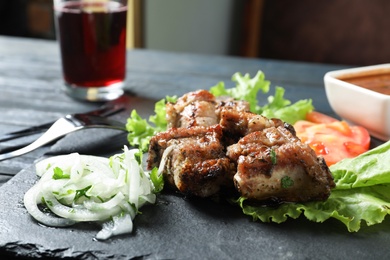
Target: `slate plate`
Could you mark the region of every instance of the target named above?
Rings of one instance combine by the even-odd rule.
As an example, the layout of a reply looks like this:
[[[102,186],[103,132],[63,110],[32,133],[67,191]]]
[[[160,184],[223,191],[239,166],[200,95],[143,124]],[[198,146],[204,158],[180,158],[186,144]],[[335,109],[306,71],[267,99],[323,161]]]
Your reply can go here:
[[[138,215],[135,220],[135,229],[132,234],[115,237],[106,241],[98,241],[94,238],[99,230],[99,226],[89,223],[78,224],[69,228],[53,228],[42,226],[32,219],[24,207],[22,202],[24,193],[31,187],[36,180],[34,168],[30,167],[20,172],[0,189],[0,200],[2,204],[0,208],[0,254],[8,256],[44,258],[111,259],[376,259],[390,257],[390,226],[388,221],[371,227],[364,227],[357,233],[348,233],[345,227],[335,220],[329,220],[322,224],[310,222],[303,218],[288,221],[281,224],[254,222],[247,216],[243,215],[238,208],[223,201],[217,202],[211,200],[189,199],[177,194],[165,193],[159,196],[157,204],[142,208],[142,215]]]

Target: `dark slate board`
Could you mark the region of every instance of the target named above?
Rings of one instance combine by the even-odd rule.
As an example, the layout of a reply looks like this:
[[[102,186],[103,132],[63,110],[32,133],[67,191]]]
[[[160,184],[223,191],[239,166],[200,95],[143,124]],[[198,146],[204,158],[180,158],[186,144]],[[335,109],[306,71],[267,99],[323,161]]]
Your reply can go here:
[[[387,220],[382,224],[370,227],[364,227],[359,233],[348,233],[345,227],[335,220],[329,220],[322,224],[310,222],[303,218],[295,220],[290,219],[285,223],[279,224],[254,222],[247,216],[243,215],[238,208],[223,201],[217,202],[211,200],[189,199],[176,194],[165,193],[159,196],[157,204],[142,208],[142,215],[138,215],[135,220],[135,229],[132,234],[115,237],[103,242],[93,239],[100,228],[94,224],[82,223],[69,228],[51,228],[40,225],[32,219],[24,207],[22,201],[24,193],[32,186],[36,179],[34,169],[31,167],[22,171],[0,189],[0,198],[2,205],[0,209],[0,236],[1,254],[9,256],[45,258],[112,259],[380,259],[390,258],[390,252],[387,248],[390,242],[390,224]]]

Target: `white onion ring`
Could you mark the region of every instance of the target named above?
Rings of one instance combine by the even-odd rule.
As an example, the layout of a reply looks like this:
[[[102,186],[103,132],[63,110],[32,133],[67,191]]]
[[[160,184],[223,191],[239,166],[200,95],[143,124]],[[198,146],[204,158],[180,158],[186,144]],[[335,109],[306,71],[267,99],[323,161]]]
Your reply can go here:
[[[45,225],[53,227],[65,227],[70,226],[76,223],[75,221],[69,219],[61,218],[60,218],[43,213],[38,207],[37,201],[39,192],[38,188],[35,186],[26,192],[26,193],[24,197],[24,204],[31,216],[39,222]]]
[[[69,219],[75,221],[79,222],[96,221],[103,221],[108,219],[112,216],[119,214],[121,212],[121,208],[118,205],[108,210],[103,210],[98,212],[89,210],[85,208],[71,207],[61,204],[53,195],[48,192],[43,194],[45,199],[47,206],[52,212],[61,217]]]
[[[64,227],[80,222],[92,221],[103,222],[102,230],[97,235],[97,239],[106,239],[114,235],[132,232],[133,226],[132,221],[138,212],[139,207],[147,203],[155,203],[156,196],[153,192],[153,185],[134,156],[139,151],[135,149],[130,150],[124,147],[124,153],[115,155],[109,159],[95,156],[80,155],[76,153],[48,158],[36,164],[36,172],[40,179],[24,196],[24,203],[27,210],[35,220],[47,226]],[[43,213],[38,206],[42,202],[57,216],[53,216]]]

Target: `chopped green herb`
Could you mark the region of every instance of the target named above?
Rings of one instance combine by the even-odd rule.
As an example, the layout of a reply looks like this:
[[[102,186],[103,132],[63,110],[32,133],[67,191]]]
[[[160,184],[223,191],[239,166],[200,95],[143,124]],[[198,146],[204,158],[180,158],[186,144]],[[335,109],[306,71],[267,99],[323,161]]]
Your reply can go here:
[[[294,181],[288,176],[284,176],[281,180],[281,184],[282,188],[288,188],[294,185]]]
[[[277,162],[277,157],[276,153],[274,149],[271,149],[270,153],[271,159],[272,164],[275,165]]]
[[[90,185],[86,187],[85,188],[80,190],[76,190],[76,192],[75,196],[74,201],[76,201],[80,198],[84,196],[84,197],[88,198],[90,197],[86,195],[86,192],[93,186],[91,185]]]
[[[153,184],[154,188],[154,192],[157,193],[161,191],[163,189],[164,185],[163,175],[161,174],[160,176],[158,173],[158,168],[156,167],[154,167],[151,172],[150,174],[150,178]]]
[[[48,200],[45,201],[45,202],[47,206],[53,206],[53,205],[52,201]]]
[[[134,156],[139,165],[142,165],[143,155],[143,153],[140,149],[139,152],[135,153]]]
[[[52,178],[55,180],[62,179],[69,179],[70,177],[70,175],[69,174],[65,174],[61,168],[57,167],[56,167],[53,169],[54,173]]]

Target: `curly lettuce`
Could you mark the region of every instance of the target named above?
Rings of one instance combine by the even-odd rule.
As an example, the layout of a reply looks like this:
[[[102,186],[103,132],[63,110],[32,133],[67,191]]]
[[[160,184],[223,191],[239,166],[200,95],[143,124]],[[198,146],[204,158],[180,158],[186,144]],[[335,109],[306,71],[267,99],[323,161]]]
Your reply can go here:
[[[285,89],[279,86],[275,86],[275,95],[267,97],[268,102],[261,107],[258,103],[258,96],[260,91],[264,94],[268,93],[270,89],[270,81],[265,80],[265,76],[262,71],[258,71],[252,79],[249,74],[242,75],[241,73],[235,73],[232,77],[232,81],[236,83],[235,88],[226,89],[224,82],[220,82],[215,86],[210,89],[210,92],[216,96],[229,96],[237,100],[244,100],[250,103],[250,111],[257,114],[260,114],[269,118],[278,118],[293,125],[296,121],[305,119],[306,114],[314,110],[311,99],[304,99],[292,104],[291,101],[284,97]]]
[[[165,131],[167,126],[166,113],[166,102],[176,102],[177,98],[176,96],[167,96],[166,98],[156,102],[154,110],[155,114],[150,116],[148,121],[144,119],[138,114],[136,110],[132,111],[129,118],[127,119],[126,128],[128,132],[127,138],[130,145],[137,147],[144,152],[148,151],[149,142],[152,136],[160,132]]]
[[[220,82],[215,86],[210,88],[211,93],[216,96],[229,96],[237,100],[244,100],[250,103],[250,111],[256,113],[261,113],[262,111],[261,107],[258,104],[258,100],[257,96],[259,91],[261,91],[264,93],[268,93],[270,88],[270,81],[265,80],[265,76],[263,72],[259,71],[252,79],[249,74],[242,75],[241,73],[237,73],[233,74],[232,79],[233,82],[236,82],[236,86],[234,88],[226,89],[224,82]]]

